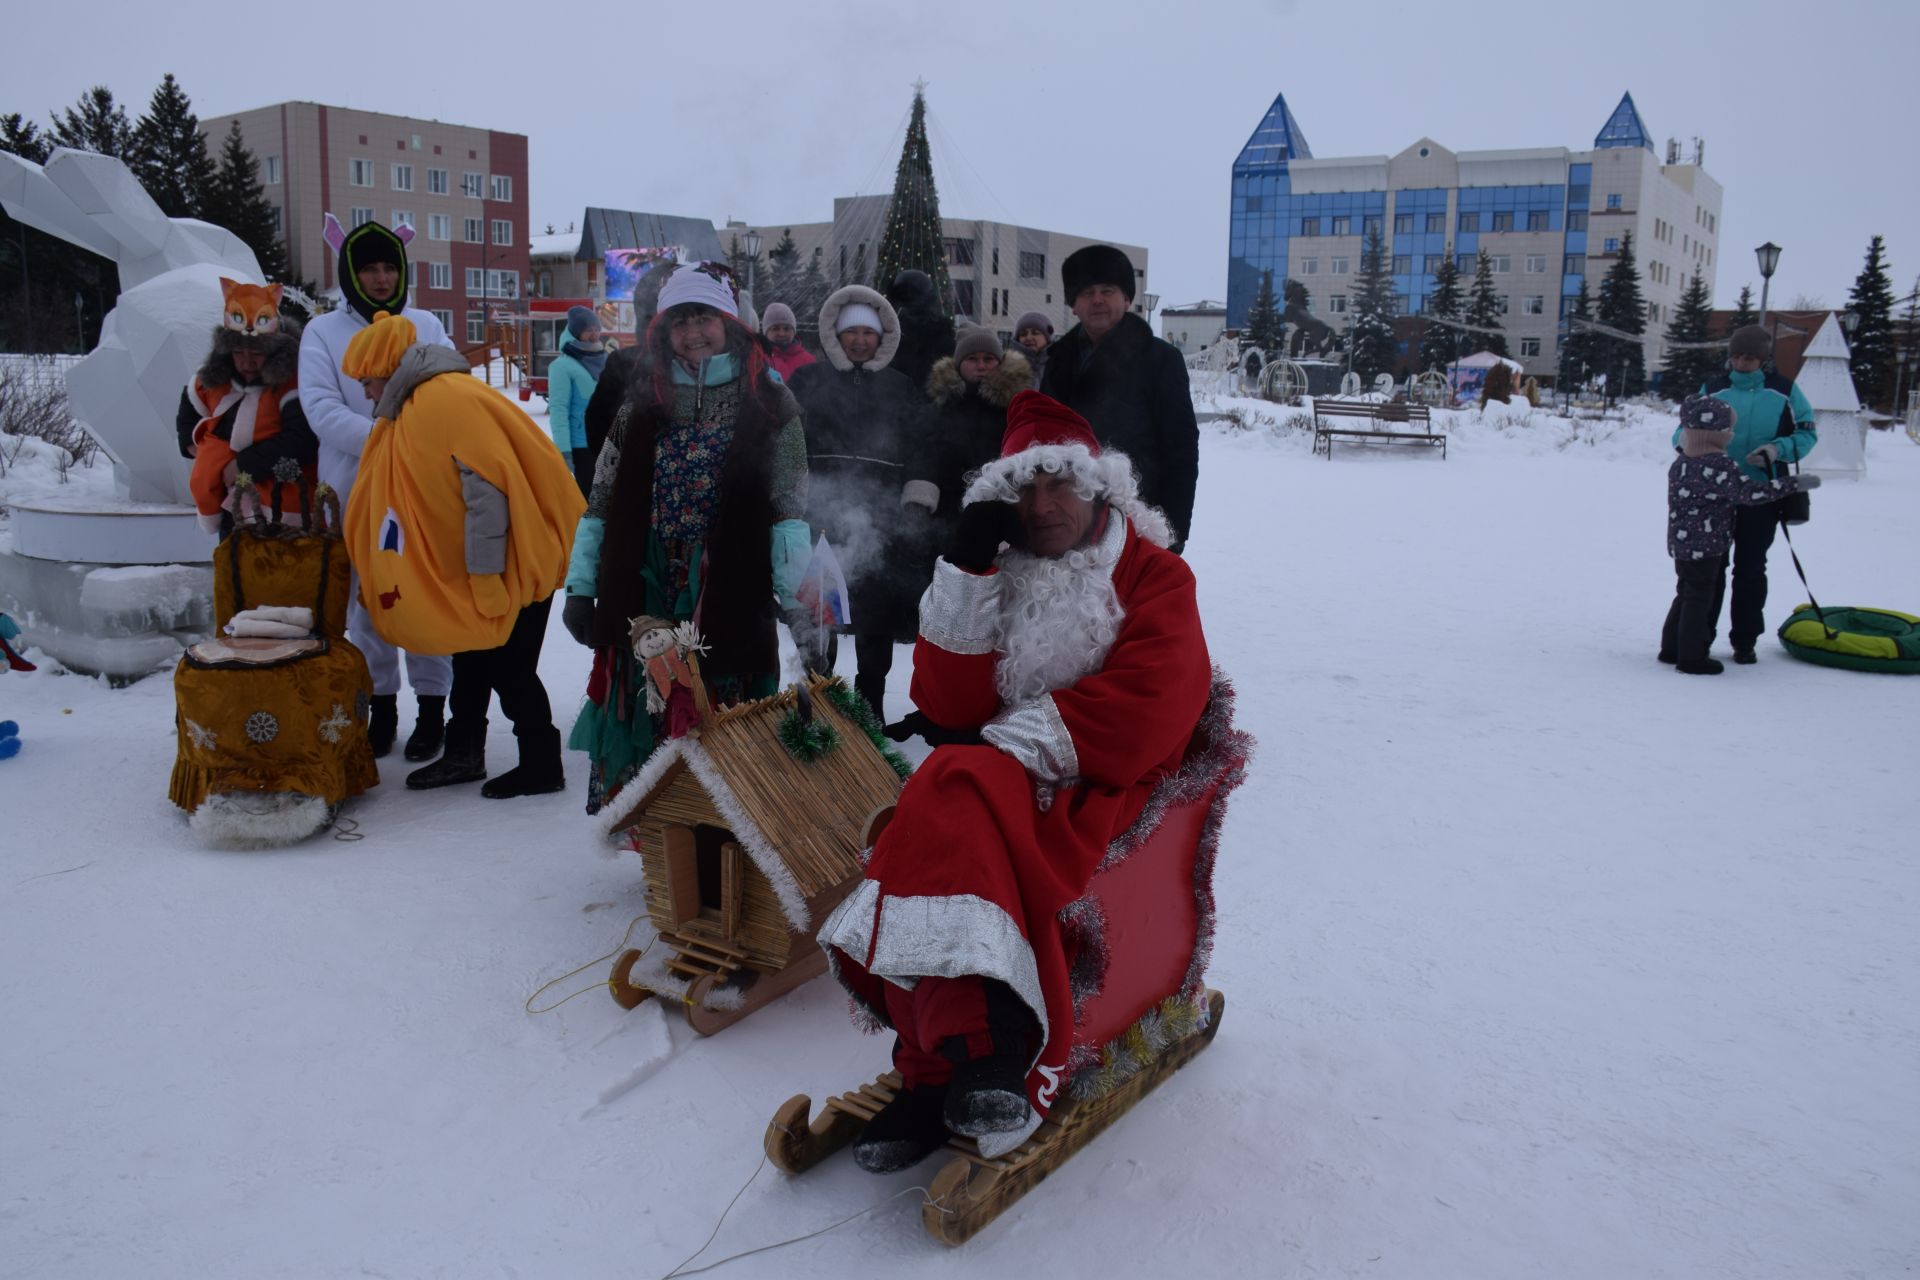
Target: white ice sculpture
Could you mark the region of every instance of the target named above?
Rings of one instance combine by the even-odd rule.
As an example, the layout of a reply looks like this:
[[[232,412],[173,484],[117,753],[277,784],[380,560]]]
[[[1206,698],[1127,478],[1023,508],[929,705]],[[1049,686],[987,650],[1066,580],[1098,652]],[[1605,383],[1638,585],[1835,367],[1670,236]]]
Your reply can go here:
[[[1818,443],[1803,465],[1804,470],[1818,472],[1825,478],[1865,478],[1867,425],[1852,380],[1849,349],[1836,316],[1827,315],[1803,352],[1803,363],[1794,380],[1815,413]]]
[[[253,250],[231,232],[198,220],[165,216],[123,162],[113,157],[61,148],[43,166],[0,152],[0,204],[12,218],[116,262],[121,288],[118,304],[104,320],[100,345],[71,369],[66,380],[72,411],[112,459],[121,496],[136,502],[190,504],[189,464],[179,456],[173,423],[182,389],[206,354],[221,309],[220,275],[264,284]]]

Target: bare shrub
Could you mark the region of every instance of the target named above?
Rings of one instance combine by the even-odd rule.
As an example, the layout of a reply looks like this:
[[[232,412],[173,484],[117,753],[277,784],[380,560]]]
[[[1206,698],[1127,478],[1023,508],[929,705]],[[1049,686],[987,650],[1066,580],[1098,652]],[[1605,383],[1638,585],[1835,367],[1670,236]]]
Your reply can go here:
[[[37,439],[63,450],[70,459],[68,466],[88,463],[99,448],[97,440],[72,417],[59,368],[50,359],[16,358],[0,359],[0,433],[24,439]],[[0,464],[10,465],[20,452],[16,446],[11,457],[0,458]]]

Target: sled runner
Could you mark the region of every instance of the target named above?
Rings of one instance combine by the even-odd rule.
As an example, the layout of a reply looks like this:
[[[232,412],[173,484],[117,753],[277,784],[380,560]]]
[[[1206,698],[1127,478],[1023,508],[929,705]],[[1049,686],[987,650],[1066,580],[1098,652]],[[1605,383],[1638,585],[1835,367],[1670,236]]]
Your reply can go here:
[[[1211,1042],[1224,1010],[1224,996],[1203,986],[1214,926],[1213,866],[1228,797],[1243,779],[1253,741],[1232,727],[1232,688],[1216,674],[1213,697],[1180,770],[1160,783],[1134,826],[1113,842],[1085,897],[1061,914],[1075,923],[1073,1047],[1059,1105],[1021,1146],[998,1158],[983,1157],[972,1140],[954,1138],[922,1213],[929,1235],[956,1246],[975,1234]],[[901,1085],[891,1070],[859,1089],[831,1098],[815,1118],[809,1095],[791,1097],[776,1113],[763,1138],[769,1160],[788,1174],[799,1174],[853,1141]]]

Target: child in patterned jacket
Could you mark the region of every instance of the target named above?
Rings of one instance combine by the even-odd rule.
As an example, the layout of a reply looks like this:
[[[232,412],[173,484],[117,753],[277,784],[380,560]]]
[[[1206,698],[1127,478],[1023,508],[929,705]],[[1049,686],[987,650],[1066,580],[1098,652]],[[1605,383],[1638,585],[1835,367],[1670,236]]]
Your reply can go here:
[[[1677,578],[1676,596],[1665,621],[1658,659],[1688,674],[1721,674],[1724,664],[1707,656],[1715,636],[1724,593],[1736,506],[1775,502],[1794,490],[1819,487],[1818,475],[1796,475],[1759,482],[1746,476],[1726,451],[1734,431],[1735,413],[1730,404],[1710,396],[1693,395],[1682,404],[1679,455],[1668,470],[1668,552],[1673,559]]]

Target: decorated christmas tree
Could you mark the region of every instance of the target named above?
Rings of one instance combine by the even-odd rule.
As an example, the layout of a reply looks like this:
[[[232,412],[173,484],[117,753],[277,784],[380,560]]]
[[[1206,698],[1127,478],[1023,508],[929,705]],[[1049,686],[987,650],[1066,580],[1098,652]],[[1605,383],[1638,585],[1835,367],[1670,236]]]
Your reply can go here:
[[[924,84],[916,84],[911,115],[881,238],[873,282],[883,293],[900,272],[911,269],[923,270],[934,283],[945,316],[953,315],[953,291],[947,265],[938,197],[932,172],[925,117]]]

